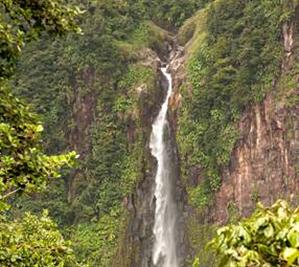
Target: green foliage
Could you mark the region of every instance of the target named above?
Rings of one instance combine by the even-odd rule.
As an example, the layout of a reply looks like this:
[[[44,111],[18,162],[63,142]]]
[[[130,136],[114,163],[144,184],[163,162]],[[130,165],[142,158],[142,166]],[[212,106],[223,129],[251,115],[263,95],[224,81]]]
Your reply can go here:
[[[66,179],[54,179],[48,186],[48,190],[41,191],[43,193],[25,194],[13,200],[13,207],[10,212],[12,218],[17,218],[21,216],[25,212],[31,211],[34,214],[40,214],[44,209],[48,210],[51,217],[54,218],[60,228],[61,227],[73,223],[77,211],[71,207],[68,198],[66,189],[67,187]]]
[[[155,11],[147,9],[146,1],[120,0],[103,0],[99,1],[76,1],[80,7],[86,11],[80,20],[80,26],[84,35],[71,34],[52,40],[49,35],[44,35],[41,41],[32,43],[25,48],[12,84],[16,93],[26,99],[40,115],[41,120],[45,126],[43,137],[47,152],[52,153],[60,153],[68,149],[77,148],[81,155],[78,169],[61,180],[52,182],[50,190],[43,194],[34,194],[32,199],[25,197],[15,202],[14,217],[25,210],[38,212],[46,206],[61,226],[77,225],[71,233],[75,249],[83,262],[87,262],[94,266],[108,266],[115,251],[117,236],[121,228],[122,213],[114,211],[119,207],[122,200],[130,195],[146,168],[145,154],[144,150],[150,129],[145,129],[143,123],[144,117],[149,115],[155,103],[157,82],[155,71],[147,60],[157,56],[149,48],[155,49],[158,53],[166,50],[165,41],[170,38],[168,33],[149,20],[153,17],[158,21],[166,21],[163,13],[157,14],[158,1],[150,7],[157,8]],[[180,15],[180,23],[193,12],[194,0],[184,4],[172,2],[168,17]],[[173,17],[169,20],[173,23],[177,20]],[[144,61],[142,66],[138,61]],[[180,13],[180,7],[184,12]]]
[[[208,5],[205,9],[201,9],[185,22],[178,32],[178,41],[181,45],[185,45],[186,57],[187,62],[193,59],[195,59],[198,53],[199,49],[204,46],[207,32],[206,31],[206,27],[208,11]]]
[[[204,220],[195,214],[191,216],[188,216],[187,223],[187,227],[186,231],[191,249],[188,251],[197,253],[196,254],[194,259],[194,255],[189,255],[186,259],[186,266],[199,267],[212,267],[216,266],[217,259],[215,251],[206,248],[206,244],[215,236],[216,226],[209,224],[204,224],[198,223]]]
[[[58,170],[64,166],[69,166],[73,163],[76,156],[75,152],[58,156],[48,156],[43,153],[40,146],[40,134],[43,130],[43,128],[34,115],[30,113],[29,108],[11,94],[7,86],[3,84],[0,93],[0,139],[0,151],[1,155],[0,164],[0,200],[2,201],[14,193],[19,192],[29,192],[44,189],[49,179],[59,177]]]
[[[199,185],[199,186],[187,188],[189,189],[187,190],[189,202],[192,206],[197,207],[203,207],[207,206],[210,202],[210,198],[209,200],[210,195],[209,192],[207,192],[205,191],[207,187],[203,185]]]
[[[279,74],[282,55],[281,36],[282,23],[291,18],[294,11],[283,3],[270,1],[254,1],[248,2],[233,0],[225,1],[219,0],[214,2],[207,6],[206,10],[197,14],[198,28],[190,42],[200,42],[200,45],[190,44],[193,48],[189,51],[193,56],[188,58],[188,79],[192,88],[192,92],[185,90],[183,100],[182,115],[179,122],[178,140],[182,157],[186,161],[183,172],[187,175],[192,166],[201,166],[204,171],[204,175],[208,181],[203,184],[206,194],[217,190],[220,185],[220,169],[229,163],[231,152],[238,138],[238,133],[235,127],[236,123],[247,106],[263,99],[267,91],[271,89],[273,82]]]
[[[147,67],[136,64],[131,66],[130,67],[128,71],[122,78],[119,83],[119,87],[124,91],[133,94],[133,96],[136,100],[136,92],[132,92],[131,90],[136,90],[136,87],[140,86],[140,85],[152,82],[154,74],[152,69]]]
[[[149,11],[150,9],[149,15],[154,21],[163,26],[167,28],[175,28],[181,26],[186,19],[192,16],[193,13],[199,8],[203,7],[210,0],[190,0],[180,1],[170,0],[154,1],[150,1],[142,0]]]
[[[141,21],[136,27],[128,36],[127,40],[118,40],[116,43],[124,59],[131,62],[137,61],[141,58],[145,59],[150,56],[151,56],[152,52],[147,48],[150,48],[159,54],[163,54],[167,53],[167,46],[165,46],[165,42],[171,42],[171,34],[150,21]]]
[[[28,213],[20,220],[10,221],[3,214],[3,210],[8,208],[8,198],[16,193],[33,192],[44,189],[51,178],[60,177],[58,172],[62,167],[73,165],[77,153],[73,152],[68,154],[55,156],[47,156],[43,151],[41,144],[41,134],[43,128],[36,115],[21,101],[11,93],[11,88],[7,80],[12,74],[17,60],[25,44],[40,36],[44,32],[58,35],[70,31],[79,31],[79,27],[75,23],[76,17],[81,11],[77,8],[66,7],[61,0],[41,1],[15,1],[5,0],[0,2],[0,139],[0,210],[1,214],[0,219],[0,266],[69,266],[79,266],[76,261],[68,242],[65,242],[56,225],[49,218],[46,211],[40,218]]]
[[[121,199],[131,193],[138,179],[141,175],[143,154],[144,139],[141,127],[139,114],[142,107],[139,108],[137,87],[144,85],[148,90],[153,86],[154,78],[154,74],[152,69],[147,67],[136,65],[132,65],[129,70],[118,83],[118,91],[112,96],[109,91],[99,99],[97,110],[99,115],[98,120],[94,122],[92,133],[92,151],[86,161],[88,171],[87,172],[89,179],[88,183],[80,195],[80,201],[81,205],[92,206],[96,214],[99,215],[109,212],[110,209],[116,206],[120,203]],[[127,135],[132,135],[131,139]]]
[[[259,204],[257,209],[251,217],[242,221],[236,225],[231,225],[220,228],[217,232],[217,237],[208,245],[215,250],[221,259],[219,266],[295,266],[299,265],[299,213],[298,209],[292,210],[285,201],[279,200],[271,208],[266,208]]]
[[[294,48],[292,52],[291,58],[293,58],[291,60],[284,69],[283,73],[282,71],[282,76],[279,80],[277,84],[277,90],[274,92],[275,100],[281,104],[289,108],[293,108],[296,104],[298,104],[299,99],[298,94],[296,89],[297,87],[298,82],[297,82],[299,70],[299,50],[295,48]],[[294,35],[294,43],[297,43],[299,41],[299,37],[298,35]],[[285,61],[289,61],[290,60],[286,57],[285,56]],[[293,4],[295,5],[296,0]],[[284,62],[285,66],[286,62]]]
[[[71,244],[64,239],[58,230],[56,225],[48,216],[46,210],[40,218],[27,212],[21,220],[9,221],[3,217],[0,218],[0,266],[30,267],[34,266],[45,267],[55,267],[59,266],[64,267],[70,267],[81,266],[76,261],[72,250],[70,247]]]
[[[49,178],[59,176],[57,171],[64,166],[70,165],[74,160],[77,155],[73,152],[66,155],[56,156],[48,156],[43,153],[40,145],[41,139],[40,133],[43,131],[43,127],[38,121],[35,115],[30,112],[29,108],[11,94],[11,89],[7,83],[6,79],[11,75],[22,48],[26,43],[41,35],[42,32],[46,32],[58,34],[73,30],[79,31],[79,27],[75,24],[75,20],[80,11],[78,8],[73,8],[67,7],[57,0],[31,2],[33,1],[12,1],[6,0],[1,2],[0,7],[1,16],[0,23],[0,35],[1,39],[0,58],[0,133],[1,140],[0,143],[0,199],[2,206],[6,198],[17,192],[29,192],[44,189]]]
[[[97,118],[94,122],[91,133],[92,143],[92,150],[85,162],[86,169],[85,173],[87,180],[78,188],[76,200],[71,204],[76,216],[78,224],[71,233],[71,238],[74,242],[75,252],[84,263],[88,263],[92,266],[111,266],[111,262],[118,246],[119,238],[124,226],[123,221],[124,216],[123,211],[119,211],[120,202],[131,194],[142,174],[144,162],[145,130],[141,128],[140,115],[143,107],[140,106],[139,92],[138,88],[142,87],[145,93],[151,91],[155,85],[155,73],[151,68],[131,63],[128,70],[120,79],[113,94],[110,88],[103,88],[97,104]]]
[[[68,81],[72,78],[73,72],[69,73],[72,70],[66,63],[60,52],[61,46],[58,40],[47,39],[40,42],[36,42],[31,44],[26,47],[18,65],[17,71],[13,77],[12,87],[15,93],[29,102],[34,110],[39,114],[39,118],[44,126],[44,130],[42,134],[44,145],[48,153],[59,153],[66,150],[68,142],[65,139],[65,134],[61,126],[69,125],[71,124],[69,120],[72,107],[68,104],[73,100],[73,95]],[[60,60],[58,63],[58,57]]]
[[[136,186],[141,177],[142,172],[143,160],[143,152],[142,147],[143,143],[140,139],[139,142],[137,140],[133,147],[126,156],[123,163],[122,170],[123,168],[121,184],[121,189],[123,196],[127,196],[131,194]]]
[[[194,36],[196,28],[197,20],[196,21],[197,17],[195,14],[194,16],[186,20],[185,22],[180,28],[177,35],[178,39],[178,43],[183,46],[185,46],[188,41]]]
[[[0,56],[0,78],[10,76],[14,68],[16,62],[25,43],[37,38],[44,31],[55,34],[61,34],[65,32],[74,31],[80,32],[80,28],[76,25],[76,18],[82,12],[76,7],[71,7],[67,6],[60,0],[36,1],[21,1],[3,0],[0,4],[0,37],[1,41]]]
[[[120,237],[121,231],[124,221],[124,211],[119,211],[121,209],[117,208],[112,210],[108,213],[102,216],[98,222],[94,222],[83,224],[78,224],[71,232],[71,238],[73,242],[74,251],[82,263],[86,263],[91,266],[104,267],[111,266],[111,262],[116,253],[117,249],[118,242]]]
[[[82,161],[81,168],[84,172],[85,178],[77,188],[77,198],[72,204],[77,218],[82,218],[98,216],[100,212],[106,212],[120,201],[122,194],[121,189],[117,190],[122,173],[121,166],[125,156],[127,143],[125,133],[127,120],[130,116],[129,105],[137,101],[126,97],[126,93],[114,92],[117,83],[128,70],[125,64],[116,42],[125,38],[138,20],[138,11],[131,13],[131,6],[127,5],[125,0],[119,7],[120,1],[103,1],[96,3],[88,3],[82,7],[88,11],[81,24],[84,35],[69,35],[65,38],[57,39],[53,42],[47,36],[40,42],[35,43],[28,47],[23,56],[15,80],[16,92],[27,99],[41,115],[41,119],[45,125],[44,137],[47,150],[52,153],[60,152],[70,147],[69,133],[76,131],[80,127],[74,116],[80,112],[77,107],[86,96],[90,96],[94,99],[100,98],[96,111],[91,110],[95,107],[90,103],[90,113],[94,113],[98,118],[93,124],[93,130],[86,129],[86,133],[89,137],[92,132],[92,152]],[[35,206],[30,204],[24,206],[38,210],[50,203],[51,193],[46,196],[41,196]],[[55,204],[60,206],[66,216],[73,217],[66,208],[65,193],[53,185],[53,189],[61,192],[61,205]],[[141,83],[147,79],[136,71],[135,80],[142,79]],[[121,84],[117,87],[122,87],[121,91],[127,91],[126,86],[133,86],[133,84]],[[65,187],[68,191],[69,181],[74,177],[65,177]],[[63,214],[58,220],[68,222]],[[128,118],[120,117],[124,113],[128,113]],[[58,214],[51,209],[51,214]]]
[[[235,223],[239,221],[241,216],[240,217],[240,213],[237,205],[234,201],[230,201],[227,205],[227,207],[228,219],[230,223]]]
[[[144,20],[150,18],[149,12],[142,1],[116,0],[79,3],[81,8],[87,10],[80,24],[84,35],[71,35],[52,41],[47,35],[41,41],[28,46],[18,67],[18,71],[13,83],[18,94],[27,99],[40,114],[45,127],[44,137],[47,150],[52,153],[60,152],[70,147],[69,133],[76,131],[81,131],[75,116],[79,112],[80,100],[84,100],[87,96],[93,99],[101,99],[95,104],[89,105],[88,109],[93,109],[91,116],[96,118],[91,129],[86,129],[86,135],[92,137],[91,152],[83,156],[80,168],[81,176],[75,192],[77,196],[71,204],[77,219],[97,218],[108,211],[118,203],[125,195],[129,194],[140,176],[142,164],[142,153],[141,148],[144,142],[143,131],[140,124],[140,117],[143,103],[138,103],[138,94],[137,87],[148,95],[155,86],[155,77],[151,68],[135,65],[137,59],[123,53],[123,47],[133,47],[134,53],[146,47],[157,49],[163,49],[167,33],[151,22]],[[29,204],[24,206],[39,210],[50,201],[50,195],[38,197],[37,206]],[[65,177],[65,186],[67,191],[73,177]],[[128,131],[132,132],[132,139],[128,143],[127,136]],[[60,198],[65,202],[65,195],[59,188],[53,187],[64,195]],[[58,205],[70,215],[64,205]]]

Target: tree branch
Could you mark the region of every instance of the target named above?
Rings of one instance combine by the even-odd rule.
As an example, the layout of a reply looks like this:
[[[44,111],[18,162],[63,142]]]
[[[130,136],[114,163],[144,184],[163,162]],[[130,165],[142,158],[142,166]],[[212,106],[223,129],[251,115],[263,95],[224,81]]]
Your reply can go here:
[[[0,196],[0,200],[1,200],[5,199],[13,194],[14,194],[21,190],[21,188],[18,188],[10,192],[3,196]]]

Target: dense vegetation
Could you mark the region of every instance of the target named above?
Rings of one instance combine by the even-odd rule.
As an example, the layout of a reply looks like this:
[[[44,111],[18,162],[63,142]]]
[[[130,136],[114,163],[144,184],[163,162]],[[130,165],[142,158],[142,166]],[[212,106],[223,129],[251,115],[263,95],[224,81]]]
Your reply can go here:
[[[40,36],[42,32],[60,34],[79,29],[74,22],[81,10],[64,6],[60,1],[39,2],[34,5],[29,1],[15,1],[2,1],[0,5],[1,18],[0,23],[0,32],[1,40],[0,53],[1,57],[0,66],[0,152],[1,156],[0,161],[0,234],[1,238],[0,247],[0,266],[76,266],[77,262],[71,249],[58,230],[56,225],[47,216],[46,211],[40,218],[28,213],[18,220],[11,221],[8,215],[8,210],[13,199],[18,195],[30,192],[40,191],[46,187],[50,179],[57,178],[61,167],[72,164],[76,154],[72,152],[68,154],[56,156],[49,156],[44,153],[41,144],[41,134],[43,128],[36,115],[21,101],[12,94],[8,79],[14,72],[16,63],[25,44]]]
[[[272,207],[266,208],[259,204],[257,209],[251,217],[242,221],[237,225],[232,225],[226,226],[217,230],[217,236],[209,245],[211,248],[216,250],[220,259],[219,266],[298,266],[299,262],[299,213],[298,209],[292,210],[285,201],[279,200]]]
[[[49,267],[60,266],[70,267],[83,266],[78,264],[69,242],[65,241],[57,226],[48,216],[46,211],[44,211],[43,215],[39,217],[28,213],[26,213],[20,220],[10,221],[1,216],[0,221],[0,260],[1,266],[22,266],[26,267],[37,266]]]
[[[185,20],[190,17],[194,12],[196,10],[203,7],[207,3],[211,1],[207,0],[196,0],[178,1],[174,0],[154,1],[148,1],[144,0],[145,6],[149,12],[149,17],[154,21],[161,25],[165,25],[166,28],[174,29],[182,25]]]
[[[188,79],[192,87],[192,94],[189,94],[188,87],[184,89],[184,100],[178,136],[183,162],[183,172],[187,177],[193,166],[199,165],[203,168],[206,179],[198,186],[189,190],[191,200],[195,206],[204,206],[211,202],[211,193],[217,191],[221,183],[220,174],[220,169],[228,164],[231,152],[238,138],[238,133],[235,126],[243,111],[249,106],[262,100],[267,92],[272,88],[273,83],[279,75],[282,57],[281,32],[283,23],[293,18],[294,14],[293,2],[253,1],[248,2],[235,0],[225,1],[220,0],[212,3],[195,17],[194,25],[199,24],[191,41],[190,55],[188,61]],[[188,31],[184,28],[184,34],[188,37]],[[195,27],[189,22],[188,27]]]
[[[171,35],[160,27],[174,29],[178,26],[200,6],[198,1],[186,1],[179,3],[175,1],[101,1],[87,2],[77,1],[78,6],[86,12],[81,17],[80,25],[83,35],[72,34],[54,39],[45,34],[42,39],[28,46],[20,61],[12,83],[17,94],[26,99],[40,115],[45,128],[43,135],[45,149],[50,153],[59,153],[69,150],[76,150],[80,155],[78,167],[70,173],[64,173],[63,179],[52,182],[48,190],[42,194],[24,196],[15,200],[13,216],[17,216],[24,211],[32,211],[39,213],[45,208],[49,209],[49,214],[54,217],[63,230],[64,235],[72,239],[74,249],[80,260],[93,266],[109,266],[117,249],[117,245],[122,234],[121,222],[126,222],[127,215],[121,206],[122,201],[134,192],[136,184],[148,167],[147,153],[144,149],[150,133],[150,128],[144,122],[152,111],[159,93],[157,83],[159,74],[151,62],[156,56],[149,48],[160,54],[165,54],[166,50],[165,41],[171,39]],[[92,235],[93,242],[89,241]]]
[[[19,2],[3,1],[0,6],[1,10],[1,45],[0,52],[1,56],[0,77],[0,110],[1,114],[0,123],[0,134],[1,140],[0,144],[1,158],[0,185],[1,183],[0,196],[0,200],[4,201],[9,197],[18,192],[38,190],[45,185],[49,177],[54,177],[58,176],[57,170],[63,166],[70,163],[76,154],[72,153],[62,156],[54,156],[50,157],[44,154],[40,146],[40,134],[43,130],[42,126],[29,108],[25,105],[11,93],[11,88],[7,80],[12,74],[15,69],[16,63],[21,51],[25,44],[40,36],[42,32],[46,32],[60,34],[73,30],[80,31],[75,22],[76,16],[80,13],[80,9],[66,7],[59,1],[53,1],[51,6],[49,3],[38,3],[32,6],[30,2]]]
[[[149,170],[148,138],[151,130],[150,123],[160,96],[159,75],[155,61],[158,54],[163,60],[169,45],[180,26],[178,41],[187,45],[186,53],[188,82],[182,86],[183,100],[178,126],[178,140],[184,178],[189,177],[194,168],[200,166],[204,177],[200,185],[188,186],[189,200],[195,207],[203,207],[210,203],[213,193],[221,186],[220,169],[228,163],[232,149],[238,137],[235,125],[247,106],[262,100],[281,71],[281,28],[283,23],[293,18],[295,1],[282,1],[192,0],[181,1],[171,0],[125,0],[71,1],[76,7],[65,6],[61,0],[35,1],[13,1],[5,0],[0,3],[0,249],[0,266],[119,266],[115,256],[124,236],[129,214],[126,210],[128,199],[136,190],[136,186]],[[297,257],[297,211],[291,211],[283,201],[268,209],[261,208],[249,219],[236,226],[232,226],[219,230],[219,235],[212,243],[227,266],[243,266],[254,263],[279,265],[280,262],[293,264]],[[209,240],[212,230],[209,226],[198,228],[193,217],[189,226],[192,244],[198,245],[200,239]],[[196,260],[194,266],[201,262],[211,264],[209,253],[205,258]],[[273,240],[273,247],[265,249],[264,244]],[[77,165],[71,170],[64,168],[72,166],[78,156]],[[280,240],[274,239],[278,232],[282,233]]]

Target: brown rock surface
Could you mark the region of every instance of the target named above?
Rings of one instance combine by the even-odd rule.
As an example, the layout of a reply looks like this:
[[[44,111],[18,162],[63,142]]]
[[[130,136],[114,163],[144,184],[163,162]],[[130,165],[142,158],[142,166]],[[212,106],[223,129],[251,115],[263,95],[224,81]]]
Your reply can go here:
[[[255,206],[257,200],[267,204],[273,203],[278,198],[283,198],[288,199],[292,202],[297,202],[299,194],[298,172],[297,168],[299,151],[299,105],[291,109],[283,108],[277,108],[273,99],[272,95],[268,95],[262,104],[258,104],[251,108],[243,117],[239,123],[240,134],[240,138],[232,154],[230,165],[223,170],[222,182],[222,186],[220,190],[216,195],[213,213],[213,219],[218,222],[223,223],[228,219],[228,215],[227,208],[230,203],[235,203],[240,214],[248,216]]]

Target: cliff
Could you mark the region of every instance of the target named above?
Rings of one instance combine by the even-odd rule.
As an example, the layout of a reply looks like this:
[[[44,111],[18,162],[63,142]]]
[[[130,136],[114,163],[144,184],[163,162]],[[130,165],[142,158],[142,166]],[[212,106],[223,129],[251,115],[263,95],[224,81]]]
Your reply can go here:
[[[167,59],[169,46],[172,41],[171,34],[149,21],[144,20],[132,22],[105,11],[110,8],[111,2],[103,5],[97,4],[88,10],[88,15],[82,23],[85,33],[84,39],[74,35],[52,42],[45,38],[27,48],[19,65],[18,74],[15,79],[16,93],[27,99],[40,114],[43,121],[46,125],[44,147],[51,153],[74,149],[80,154],[76,168],[70,172],[64,172],[62,179],[52,182],[47,193],[24,197],[16,205],[15,213],[31,210],[38,212],[46,207],[59,224],[64,227],[73,226],[68,234],[74,243],[73,247],[81,261],[94,266],[120,266],[115,254],[125,255],[126,261],[120,263],[125,265],[139,265],[141,261],[146,261],[151,255],[151,234],[153,222],[152,192],[155,163],[150,154],[149,141],[151,126],[163,100],[165,83],[161,78],[160,66],[162,61]],[[116,27],[122,18],[124,23],[133,24],[134,28]],[[123,34],[111,33],[111,23]],[[115,12],[120,7],[114,7]],[[102,25],[103,20],[108,23]]]
[[[298,155],[299,151],[298,134],[298,112],[299,106],[297,100],[299,90],[298,85],[299,77],[298,72],[294,72],[298,59],[298,27],[299,9],[297,8],[295,20],[289,23],[284,24],[282,29],[283,35],[284,54],[282,59],[281,72],[280,76],[273,81],[273,85],[270,91],[262,102],[256,104],[248,109],[240,120],[237,127],[241,136],[235,146],[231,155],[229,166],[222,169],[222,185],[215,198],[215,209],[212,216],[214,221],[219,223],[223,223],[228,220],[229,216],[228,209],[229,205],[234,204],[239,214],[243,216],[249,216],[258,200],[267,205],[273,204],[279,198],[286,199],[295,205],[298,205]],[[289,75],[294,82],[287,84],[286,79]]]
[[[50,192],[21,199],[22,210],[39,211],[46,207],[64,229],[73,226],[66,233],[74,243],[73,247],[81,262],[95,266],[152,267],[152,258],[154,211],[155,205],[153,196],[154,178],[157,164],[150,154],[149,143],[152,124],[165,95],[166,82],[162,77],[159,69],[162,61],[169,62],[173,80],[173,94],[169,102],[168,126],[165,138],[172,161],[172,176],[175,181],[176,202],[179,206],[180,228],[177,238],[181,258],[185,259],[185,266],[190,266],[197,253],[202,266],[213,266],[215,258],[203,249],[214,233],[215,227],[251,214],[258,200],[269,205],[279,198],[286,198],[294,205],[298,204],[299,187],[298,183],[299,123],[298,70],[299,50],[298,46],[299,16],[298,3],[294,0],[273,4],[272,0],[260,1],[216,0],[196,5],[192,0],[192,9],[179,3],[189,11],[180,19],[180,23],[197,8],[202,8],[184,23],[175,37],[148,19],[143,5],[126,3],[122,8],[117,1],[87,4],[88,15],[82,22],[84,37],[71,36],[51,42],[46,38],[28,47],[19,66],[18,75],[14,82],[18,93],[29,101],[37,110],[46,126],[44,146],[48,152],[53,153],[74,149],[80,154],[79,165],[70,173],[63,173],[63,179],[52,183]],[[169,10],[167,1],[162,8],[175,13],[165,25],[173,30],[178,8]],[[162,22],[169,13],[160,14],[159,5],[155,5],[154,21]]]
[[[198,12],[193,18],[187,21],[180,31],[178,37],[181,44],[185,46],[180,57],[173,64],[172,70],[174,79],[175,91],[171,103],[172,110],[171,121],[177,133],[177,141],[179,145],[180,162],[183,181],[188,193],[188,204],[186,203],[185,209],[189,215],[185,218],[191,248],[189,252],[193,255],[194,249],[199,254],[200,266],[213,266],[212,256],[205,254],[204,247],[213,234],[214,224],[219,225],[234,221],[251,214],[259,200],[268,206],[280,198],[286,199],[294,205],[298,205],[298,154],[299,150],[298,135],[298,115],[299,110],[298,97],[298,57],[299,9],[297,4],[291,5],[292,16],[289,20],[279,25],[277,29],[278,33],[277,40],[281,50],[275,55],[279,57],[279,62],[268,83],[263,85],[255,97],[244,102],[244,106],[240,109],[235,106],[233,101],[227,108],[226,114],[222,114],[224,107],[218,100],[221,94],[231,86],[237,76],[223,77],[217,81],[219,86],[210,103],[205,98],[213,85],[207,76],[211,70],[205,61],[207,57],[211,60],[210,65],[222,57],[221,53],[215,54],[213,59],[207,56],[209,52],[217,52],[206,47],[211,31],[211,10],[220,10],[221,0]],[[228,103],[234,98],[238,98],[241,104],[241,95],[235,95],[231,94],[224,97]],[[222,39],[218,40],[216,34],[211,45],[217,47],[217,42],[226,42]],[[234,75],[238,75],[243,70],[240,61]],[[234,63],[228,57],[224,60],[229,60],[231,70]],[[234,113],[229,122],[227,119],[230,112]],[[219,38],[226,38],[224,34],[218,33]],[[219,137],[214,137],[212,127]],[[244,17],[249,9],[244,9]],[[240,38],[244,38],[245,33],[241,33]],[[232,50],[227,55],[237,53]],[[235,49],[243,50],[236,45]],[[225,26],[227,18],[222,22]],[[240,94],[247,95],[249,91]],[[207,105],[204,108],[197,105]],[[197,113],[198,108],[202,113]],[[266,41],[264,48],[268,45]]]

